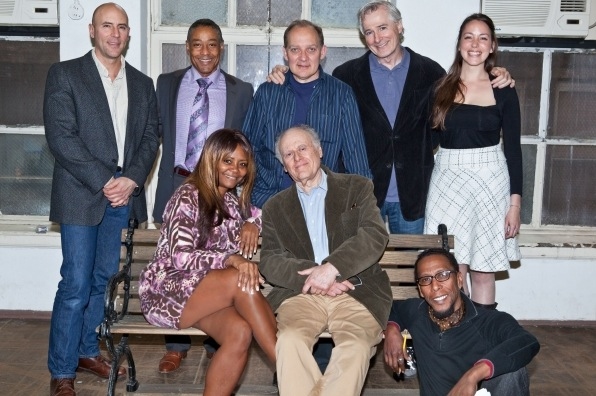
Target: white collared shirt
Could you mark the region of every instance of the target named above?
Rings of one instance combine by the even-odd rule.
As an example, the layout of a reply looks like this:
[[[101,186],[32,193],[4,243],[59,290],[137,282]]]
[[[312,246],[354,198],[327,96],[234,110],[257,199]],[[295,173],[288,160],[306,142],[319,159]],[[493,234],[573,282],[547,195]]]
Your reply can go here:
[[[109,75],[107,68],[100,62],[95,53],[95,49],[92,49],[92,56],[98,69],[108,102],[116,139],[118,152],[118,166],[123,167],[125,142],[127,125],[128,105],[128,99],[127,82],[125,68],[125,59],[121,55],[121,68],[113,82]]]

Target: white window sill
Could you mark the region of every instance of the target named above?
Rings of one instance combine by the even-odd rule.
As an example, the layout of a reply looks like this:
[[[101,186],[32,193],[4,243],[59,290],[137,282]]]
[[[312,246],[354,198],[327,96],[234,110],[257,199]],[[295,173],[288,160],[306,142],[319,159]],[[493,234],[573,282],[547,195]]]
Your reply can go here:
[[[519,242],[523,258],[540,258],[583,259],[596,259],[596,230],[583,228],[567,229],[544,228],[539,230],[523,229],[519,237]],[[26,220],[22,219],[0,220],[0,247],[34,247],[38,248],[49,247],[60,247],[60,239],[59,226],[42,218],[30,218]],[[38,232],[38,226],[47,227],[47,232]]]

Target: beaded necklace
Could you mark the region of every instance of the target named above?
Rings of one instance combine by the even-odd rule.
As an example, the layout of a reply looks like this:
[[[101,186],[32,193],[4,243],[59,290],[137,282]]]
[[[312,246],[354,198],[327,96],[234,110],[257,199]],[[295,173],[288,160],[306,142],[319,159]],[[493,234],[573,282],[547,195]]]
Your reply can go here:
[[[451,315],[445,318],[439,318],[435,317],[433,309],[429,305],[428,309],[430,317],[433,322],[439,326],[441,333],[449,329],[458,325],[461,321],[465,314],[466,309],[465,308],[465,303],[462,301],[461,307],[453,312]]]

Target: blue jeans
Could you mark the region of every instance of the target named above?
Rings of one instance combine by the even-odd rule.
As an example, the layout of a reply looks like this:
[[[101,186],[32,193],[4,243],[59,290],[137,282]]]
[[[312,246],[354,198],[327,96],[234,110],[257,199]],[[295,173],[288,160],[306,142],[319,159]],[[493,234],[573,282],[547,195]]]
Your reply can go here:
[[[381,208],[381,216],[383,220],[387,219],[389,226],[389,230],[391,234],[422,234],[424,227],[424,217],[413,221],[408,221],[404,219],[401,210],[401,206],[399,202],[387,202],[386,200]]]
[[[102,221],[97,226],[88,226],[61,224],[61,240],[63,260],[60,272],[62,278],[59,283],[53,307],[50,329],[48,360],[48,366],[52,379],[74,378],[79,358],[95,357],[100,354],[96,329],[103,319],[104,310],[103,303],[106,284],[110,277],[118,271],[121,242],[121,229],[126,228],[129,215],[129,206],[113,208],[108,203]]]
[[[480,388],[485,388],[489,391],[491,395],[508,396],[530,396],[530,391],[529,378],[526,367],[524,367],[516,371],[504,374],[481,382]]]

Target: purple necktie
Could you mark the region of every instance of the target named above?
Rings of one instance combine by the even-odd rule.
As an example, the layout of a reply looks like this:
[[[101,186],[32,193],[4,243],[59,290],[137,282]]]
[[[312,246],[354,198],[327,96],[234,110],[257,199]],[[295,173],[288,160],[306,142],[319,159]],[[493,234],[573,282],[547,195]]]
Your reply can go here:
[[[194,100],[191,112],[187,149],[185,161],[185,166],[189,171],[193,171],[196,166],[206,139],[207,128],[208,124],[209,102],[207,90],[211,83],[207,78],[199,78],[197,81],[199,88]]]

